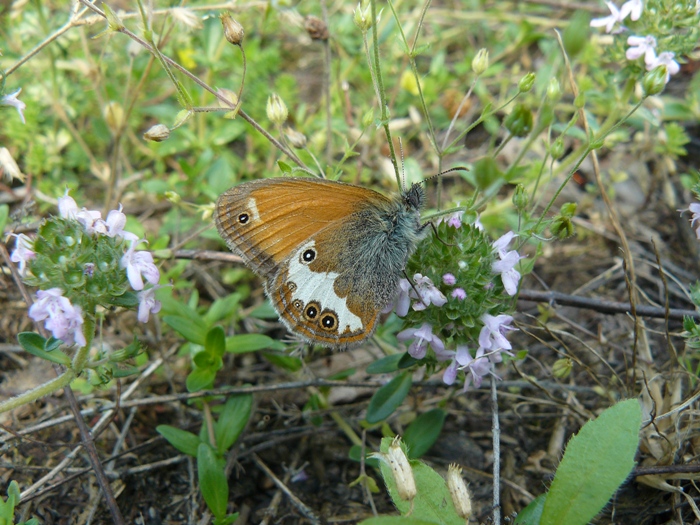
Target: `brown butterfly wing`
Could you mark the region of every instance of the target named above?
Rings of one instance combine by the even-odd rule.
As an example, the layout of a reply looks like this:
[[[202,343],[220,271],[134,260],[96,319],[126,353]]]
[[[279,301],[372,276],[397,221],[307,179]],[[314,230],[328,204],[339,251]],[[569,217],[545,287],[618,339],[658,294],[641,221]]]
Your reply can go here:
[[[352,280],[340,270],[352,264],[351,253],[354,239],[368,232],[358,227],[363,211],[370,207],[387,207],[391,200],[372,190],[327,180],[284,178],[253,181],[234,187],[223,194],[216,204],[215,221],[219,232],[233,251],[239,254],[254,271],[266,279],[266,290],[274,306],[289,329],[308,340],[336,347],[346,348],[367,338],[374,329],[379,312],[386,302],[384,297],[376,298],[372,287],[358,288],[357,278]]]

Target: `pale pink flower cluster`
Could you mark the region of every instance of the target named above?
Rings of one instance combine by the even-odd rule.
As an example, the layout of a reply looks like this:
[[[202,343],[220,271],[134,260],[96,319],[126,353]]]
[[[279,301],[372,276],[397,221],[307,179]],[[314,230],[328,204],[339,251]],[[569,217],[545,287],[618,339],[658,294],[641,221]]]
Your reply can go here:
[[[680,71],[680,66],[675,60],[675,52],[662,52],[657,55],[656,51],[657,41],[652,35],[647,36],[631,36],[626,40],[629,47],[626,52],[626,59],[631,60],[636,60],[644,56],[646,70],[650,71],[660,66],[666,66],[666,84],[671,77]],[[594,27],[605,27],[605,33],[621,33],[625,28],[621,24],[628,15],[632,21],[638,20],[641,16],[643,9],[642,0],[629,0],[618,9],[614,3],[607,0],[606,4],[611,12],[609,16],[591,20],[590,25]]]
[[[126,223],[126,217],[120,204],[119,209],[110,211],[106,219],[102,219],[100,212],[78,207],[75,200],[67,194],[58,199],[59,216],[64,219],[74,220],[80,223],[87,233],[121,238],[130,243],[120,262],[120,266],[125,269],[130,284],[139,297],[138,320],[147,323],[150,314],[159,312],[162,304],[155,299],[154,293],[159,287],[160,273],[154,262],[152,254],[146,251],[135,251],[137,245],[142,241],[137,235],[124,230]],[[55,337],[69,344],[85,345],[86,341],[82,329],[84,320],[81,308],[71,303],[70,299],[64,296],[64,291],[59,288],[54,288],[47,290],[38,290],[37,301],[29,308],[29,316],[36,321],[45,321],[45,326]],[[16,235],[16,243],[10,259],[18,264],[20,275],[25,276],[27,263],[36,256],[32,240],[24,234]],[[86,267],[86,271],[91,277],[96,265],[90,263]],[[144,278],[151,286],[145,290]]]
[[[80,307],[72,304],[69,299],[63,296],[63,291],[59,288],[52,288],[45,291],[40,289],[37,293],[37,301],[29,308],[29,316],[37,322],[45,320],[45,326],[55,338],[60,339],[68,344],[86,345],[86,340],[82,329],[83,325],[83,315]]]

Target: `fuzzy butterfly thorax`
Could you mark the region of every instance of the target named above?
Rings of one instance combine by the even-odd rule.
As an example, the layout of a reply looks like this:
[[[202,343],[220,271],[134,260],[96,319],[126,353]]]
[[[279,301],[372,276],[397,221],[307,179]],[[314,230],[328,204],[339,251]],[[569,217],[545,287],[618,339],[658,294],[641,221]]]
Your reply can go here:
[[[242,256],[247,265],[265,280],[265,289],[281,319],[289,329],[307,341],[344,350],[362,342],[373,333],[380,313],[393,298],[408,258],[424,234],[425,227],[421,223],[419,214],[425,198],[422,187],[415,183],[405,192],[388,197],[369,189],[333,181],[303,178],[273,178],[244,183],[225,192],[216,203],[215,221],[219,232],[232,250]]]

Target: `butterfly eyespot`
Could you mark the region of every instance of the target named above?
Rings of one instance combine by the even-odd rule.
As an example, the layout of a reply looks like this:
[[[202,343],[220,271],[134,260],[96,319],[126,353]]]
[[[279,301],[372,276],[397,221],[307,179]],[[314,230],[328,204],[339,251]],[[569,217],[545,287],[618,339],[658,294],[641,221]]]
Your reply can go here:
[[[240,224],[247,224],[250,218],[248,214],[246,213],[242,213],[238,215],[238,220]]]
[[[304,264],[308,264],[312,262],[316,257],[316,252],[315,250],[310,248],[310,249],[305,250],[302,254],[301,258],[301,262]]]
[[[295,282],[289,281],[286,285],[288,290],[291,292],[294,292],[297,288],[297,286]]]
[[[320,326],[325,330],[329,331],[333,331],[337,328],[338,322],[337,317],[335,313],[326,311],[322,315],[320,322]]]
[[[298,300],[294,300],[292,304],[294,308],[299,309],[297,310],[302,310],[304,305],[302,301],[297,299]]]
[[[319,313],[319,307],[318,303],[312,302],[307,305],[304,311],[305,317],[309,320],[314,320],[318,317]]]

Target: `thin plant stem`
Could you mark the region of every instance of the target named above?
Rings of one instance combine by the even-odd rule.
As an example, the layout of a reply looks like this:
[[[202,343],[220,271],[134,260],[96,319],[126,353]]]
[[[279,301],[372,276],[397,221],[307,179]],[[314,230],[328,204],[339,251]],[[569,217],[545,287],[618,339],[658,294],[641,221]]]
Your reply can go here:
[[[500,486],[500,429],[497,392],[496,383],[496,379],[492,374],[491,381],[492,434],[493,464],[493,492],[492,507],[493,511],[491,524],[495,525],[500,525],[501,521]]]
[[[390,153],[390,159],[394,168],[396,178],[398,187],[401,189],[402,185],[398,163],[389,125],[389,116],[387,111],[386,94],[382,77],[379,56],[378,34],[376,21],[377,17],[376,10],[376,0],[370,0],[371,10],[373,23],[372,25],[373,53],[374,67],[379,98],[382,125],[385,131],[386,136]]]
[[[323,40],[324,59],[323,66],[324,64],[323,86],[325,103],[326,123],[326,163],[330,166],[332,162],[332,139],[333,135],[332,128],[331,100],[330,96],[331,92],[330,88],[331,78],[331,52],[329,40]],[[328,16],[326,0],[321,0],[321,4],[322,18],[324,23],[328,28]],[[322,174],[325,171],[321,170]]]

